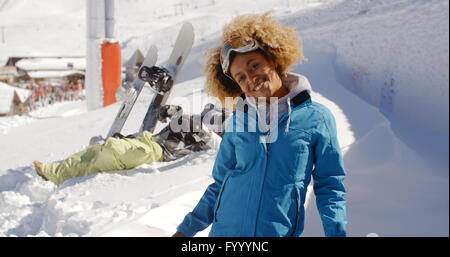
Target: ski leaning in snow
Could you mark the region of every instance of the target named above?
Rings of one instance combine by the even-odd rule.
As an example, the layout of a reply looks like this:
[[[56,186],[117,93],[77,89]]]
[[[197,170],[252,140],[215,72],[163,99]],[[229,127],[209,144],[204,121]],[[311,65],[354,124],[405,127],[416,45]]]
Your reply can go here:
[[[156,92],[148,109],[139,132],[146,130],[153,133],[157,123],[159,110],[161,106],[164,106],[172,90],[174,82],[175,82],[180,71],[192,47],[194,40],[194,30],[192,24],[186,21],[183,25],[178,35],[172,52],[168,60],[167,64],[162,67],[152,67],[145,65],[140,69],[138,78],[147,81]]]
[[[109,131],[106,138],[110,137],[117,133],[120,133],[135,103],[145,84],[145,81],[143,81],[137,77],[133,81],[132,86],[127,93],[128,97],[123,103]],[[153,44],[148,50],[141,68],[145,66],[151,66],[155,65],[158,57],[157,53],[157,49]]]

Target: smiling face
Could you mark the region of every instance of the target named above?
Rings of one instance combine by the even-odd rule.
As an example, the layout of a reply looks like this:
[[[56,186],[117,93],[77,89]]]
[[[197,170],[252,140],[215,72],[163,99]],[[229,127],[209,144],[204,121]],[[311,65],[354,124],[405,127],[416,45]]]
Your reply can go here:
[[[268,103],[270,97],[276,97],[280,98],[288,93],[287,89],[282,86],[282,82],[280,77],[276,71],[274,64],[258,51],[248,53],[242,54],[237,54],[231,63],[230,70],[231,77],[235,80],[243,92],[248,96],[255,97],[264,97]]]

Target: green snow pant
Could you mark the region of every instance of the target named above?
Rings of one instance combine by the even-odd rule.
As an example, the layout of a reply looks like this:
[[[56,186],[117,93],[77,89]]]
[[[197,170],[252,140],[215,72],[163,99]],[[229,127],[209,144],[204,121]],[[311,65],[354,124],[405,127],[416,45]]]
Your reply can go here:
[[[108,138],[105,143],[91,146],[84,150],[73,155],[59,163],[42,163],[41,168],[42,172],[46,178],[58,185],[69,179],[80,176],[85,176],[105,171],[109,171],[131,169],[145,163],[151,163],[155,161],[163,161],[163,150],[160,145],[155,142],[151,133],[147,131],[145,131],[135,138],[125,138],[121,139],[113,138]]]

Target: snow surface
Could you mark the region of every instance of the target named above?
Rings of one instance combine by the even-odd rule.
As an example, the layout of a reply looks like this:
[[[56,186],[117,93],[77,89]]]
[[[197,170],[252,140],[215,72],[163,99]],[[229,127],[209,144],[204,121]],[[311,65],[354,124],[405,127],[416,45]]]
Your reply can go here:
[[[86,66],[84,58],[74,58],[68,57],[70,58],[45,58],[23,59],[16,63],[15,66],[24,70],[37,70],[41,69],[48,70],[68,70],[69,63],[74,69],[85,69]]]
[[[312,99],[329,107],[335,116],[347,174],[345,182],[347,192],[348,236],[449,236],[448,91],[449,87],[448,62],[448,0],[345,1],[290,1],[260,0],[256,6],[250,1],[195,0],[191,1],[167,0],[155,6],[143,0],[121,0],[116,3],[116,35],[121,44],[124,61],[139,47],[144,53],[153,42],[159,48],[159,63],[167,59],[179,28],[184,21],[189,21],[194,25],[196,36],[194,47],[186,62],[169,102],[182,105],[185,110],[196,113],[210,100],[203,91],[204,77],[201,70],[203,52],[218,43],[222,25],[238,14],[273,10],[280,21],[295,28],[302,37],[305,55],[309,61],[294,67],[294,71],[307,76],[313,88]],[[120,102],[98,110],[88,111],[85,100],[55,104],[26,115],[0,118],[0,236],[170,236],[186,214],[195,206],[208,184],[212,182],[211,173],[217,149],[196,153],[174,162],[146,164],[130,170],[103,173],[69,180],[58,187],[37,177],[31,161],[57,161],[85,148],[92,136],[106,134],[119,108]],[[0,28],[4,27],[6,42],[1,44],[0,59],[5,61],[9,55],[85,55],[84,1],[57,1],[2,0],[0,4]],[[307,196],[304,236],[324,236],[311,187]],[[124,129],[124,134],[137,132],[152,93],[145,88]],[[175,15],[175,5],[181,3],[183,14]],[[207,236],[209,228],[197,235]]]

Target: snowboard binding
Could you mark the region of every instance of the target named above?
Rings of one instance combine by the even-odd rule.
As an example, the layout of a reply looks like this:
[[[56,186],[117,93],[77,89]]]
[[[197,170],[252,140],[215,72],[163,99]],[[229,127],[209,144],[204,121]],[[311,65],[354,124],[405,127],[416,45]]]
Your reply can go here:
[[[173,84],[173,80],[167,69],[162,67],[154,66],[150,67],[146,66],[142,66],[139,71],[138,76],[142,81],[148,82],[153,89],[157,92],[161,94],[163,94],[167,92],[171,89]]]

